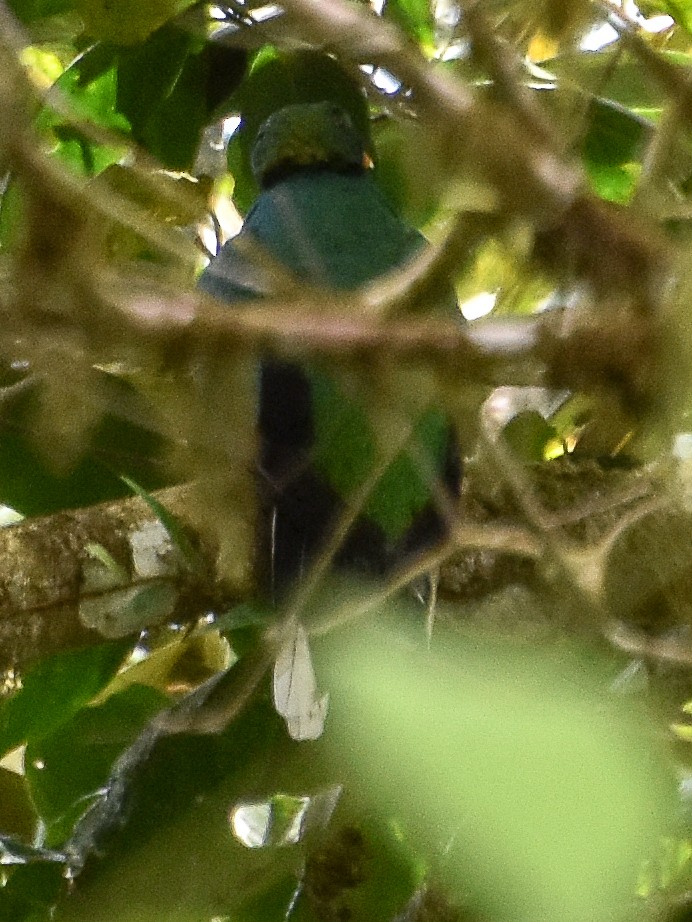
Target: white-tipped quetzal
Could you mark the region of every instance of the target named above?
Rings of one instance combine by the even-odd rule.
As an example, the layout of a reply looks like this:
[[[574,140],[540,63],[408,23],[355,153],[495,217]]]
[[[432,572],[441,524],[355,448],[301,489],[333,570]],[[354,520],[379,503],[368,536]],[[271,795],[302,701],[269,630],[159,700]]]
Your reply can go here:
[[[287,106],[271,115],[260,128],[252,151],[252,167],[261,190],[240,231],[299,278],[324,289],[353,290],[402,265],[427,243],[420,233],[395,214],[367,167],[364,143],[346,112],[331,102]],[[349,503],[349,499],[381,466],[376,416],[369,414],[366,384],[361,394],[346,393],[324,362],[288,362],[267,356],[261,363],[259,394],[260,577],[264,589],[274,598],[282,596],[314,560]],[[449,500],[459,495],[460,459],[454,429],[441,410],[424,408],[413,422],[414,452],[400,451],[371,490],[335,561],[339,565],[379,575],[443,537],[446,523],[430,488],[431,471]],[[201,289],[231,304],[262,297],[261,273],[236,237],[228,241],[200,278]],[[442,308],[457,311],[451,291]]]

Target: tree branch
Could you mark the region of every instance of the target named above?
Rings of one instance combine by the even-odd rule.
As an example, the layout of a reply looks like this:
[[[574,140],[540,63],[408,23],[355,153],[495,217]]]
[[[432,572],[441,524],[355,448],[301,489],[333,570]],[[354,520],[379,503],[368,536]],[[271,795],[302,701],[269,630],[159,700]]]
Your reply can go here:
[[[22,667],[34,659],[65,649],[101,642],[104,637],[136,636],[144,629],[165,622],[192,623],[202,614],[222,602],[247,597],[252,588],[254,524],[242,510],[248,508],[237,502],[220,527],[218,520],[199,514],[203,504],[199,487],[192,485],[161,491],[156,499],[181,522],[201,551],[199,558],[205,564],[194,571],[158,516],[141,497],[25,521],[0,531],[0,557],[4,566],[0,581],[0,667]],[[224,553],[224,545],[232,547],[232,552]]]

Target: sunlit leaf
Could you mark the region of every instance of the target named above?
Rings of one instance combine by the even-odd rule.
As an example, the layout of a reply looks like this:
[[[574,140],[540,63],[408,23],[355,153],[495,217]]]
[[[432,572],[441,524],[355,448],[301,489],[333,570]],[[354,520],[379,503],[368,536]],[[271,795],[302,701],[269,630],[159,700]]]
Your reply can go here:
[[[405,32],[426,50],[431,50],[434,46],[435,33],[434,28],[434,18],[431,0],[387,0],[385,7],[385,16],[390,18],[403,28]]]
[[[657,12],[664,12],[668,14],[680,25],[689,32],[692,32],[692,4],[687,0],[657,0],[655,7]]]
[[[555,428],[549,424],[541,414],[536,411],[527,411],[514,417],[505,427],[503,431],[503,436],[513,450],[522,461],[529,463],[536,463],[545,460],[545,454],[547,446],[557,435]]]

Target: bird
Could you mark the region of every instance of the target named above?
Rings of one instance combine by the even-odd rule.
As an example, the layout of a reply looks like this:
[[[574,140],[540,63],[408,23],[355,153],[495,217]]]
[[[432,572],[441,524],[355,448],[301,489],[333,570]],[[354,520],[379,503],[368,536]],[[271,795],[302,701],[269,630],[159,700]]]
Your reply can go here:
[[[289,105],[272,113],[259,128],[251,153],[252,169],[260,190],[239,235],[228,240],[199,277],[199,289],[232,306],[262,299],[267,293],[252,253],[259,250],[299,280],[327,293],[352,291],[401,266],[428,244],[423,235],[397,214],[374,177],[365,141],[346,111],[332,101]],[[340,384],[337,372],[323,362],[285,359],[263,354],[258,371],[258,444],[257,479],[259,500],[258,575],[259,588],[276,603],[298,584],[324,548],[356,493],[375,469],[376,420],[368,415],[367,386],[361,401]],[[451,503],[458,498],[463,467],[455,427],[442,409],[433,407],[414,421],[413,431],[423,452],[424,465],[436,473],[437,486],[433,491],[417,459],[401,451],[374,484],[333,560],[334,566],[373,577],[384,577],[446,536],[448,516],[440,512],[440,489]],[[444,298],[443,309],[460,317],[452,289]]]

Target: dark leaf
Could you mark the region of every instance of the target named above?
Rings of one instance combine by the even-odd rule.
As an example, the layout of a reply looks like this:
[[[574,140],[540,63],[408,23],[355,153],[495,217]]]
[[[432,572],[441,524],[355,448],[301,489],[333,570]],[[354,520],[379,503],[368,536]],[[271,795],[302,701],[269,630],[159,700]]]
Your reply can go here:
[[[7,883],[0,892],[0,922],[49,922],[54,919],[53,908],[66,886],[62,867],[57,864],[30,864],[15,869],[11,872]]]
[[[125,640],[92,647],[84,650],[58,654],[37,665],[24,676],[22,687],[10,697],[0,701],[0,752],[5,753],[26,741],[39,739],[67,721],[105,687],[120,666],[131,644]]]
[[[133,742],[141,728],[168,703],[168,697],[147,686],[134,685],[106,699],[104,703],[81,710],[50,734],[30,742],[26,752],[26,772],[34,803],[48,831],[47,842],[53,845],[59,844],[69,833],[76,818],[85,811],[88,797],[98,791],[106,782],[112,765],[117,756]]]
[[[21,22],[29,24],[44,18],[55,16],[65,13],[73,9],[74,5],[74,0],[9,0],[8,6]]]
[[[654,126],[650,121],[639,116],[624,107],[602,99],[594,99],[590,106],[588,128],[583,144],[584,155],[589,163],[613,167],[641,158],[644,146],[652,134]]]

